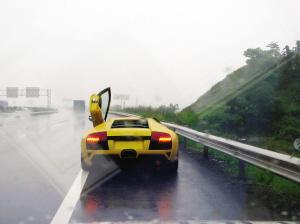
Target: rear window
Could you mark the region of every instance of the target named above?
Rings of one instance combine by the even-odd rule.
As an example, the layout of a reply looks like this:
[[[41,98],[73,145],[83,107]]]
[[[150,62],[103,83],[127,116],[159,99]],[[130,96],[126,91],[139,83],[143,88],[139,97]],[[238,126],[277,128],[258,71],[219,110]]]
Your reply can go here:
[[[132,119],[128,120],[115,120],[112,125],[111,128],[149,128],[148,124],[148,120],[146,119],[137,119],[135,120]]]

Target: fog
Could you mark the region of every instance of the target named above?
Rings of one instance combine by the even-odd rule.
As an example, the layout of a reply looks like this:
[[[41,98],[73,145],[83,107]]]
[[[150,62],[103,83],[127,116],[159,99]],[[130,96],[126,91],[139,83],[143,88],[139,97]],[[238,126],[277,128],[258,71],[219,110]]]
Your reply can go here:
[[[50,1],[34,0],[14,0],[7,1],[1,0],[0,8],[0,89],[10,86],[18,86],[22,88],[29,86],[35,86],[52,89],[54,104],[59,104],[63,98],[80,99],[88,99],[89,95],[111,85],[113,94],[130,94],[130,99],[127,105],[151,105],[156,106],[161,104],[178,103],[181,108],[190,104],[217,82],[224,78],[227,73],[245,64],[243,50],[253,47],[264,47],[272,41],[277,41],[282,48],[285,44],[294,45],[295,40],[300,39],[299,1],[286,0],[278,1],[274,0],[262,1],[256,0],[242,1],[238,0],[222,1],[144,1],[140,0],[132,1],[115,0],[111,1],[55,0]]]

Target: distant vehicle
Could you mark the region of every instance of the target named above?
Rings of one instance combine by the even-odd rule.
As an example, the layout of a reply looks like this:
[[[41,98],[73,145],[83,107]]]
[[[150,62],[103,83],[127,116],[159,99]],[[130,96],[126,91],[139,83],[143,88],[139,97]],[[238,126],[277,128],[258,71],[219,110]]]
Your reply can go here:
[[[0,109],[6,109],[8,106],[8,101],[2,100],[0,100]]]
[[[73,111],[76,112],[85,112],[85,101],[83,100],[73,100]]]
[[[90,99],[90,119],[93,123],[94,128],[86,133],[83,137],[81,143],[81,164],[83,170],[89,170],[95,160],[95,157],[108,156],[112,158],[122,167],[123,164],[129,160],[142,160],[148,158],[153,162],[153,164],[159,165],[172,171],[176,171],[178,167],[178,137],[176,133],[160,123],[158,120],[151,118],[125,117],[127,118],[112,118],[106,121],[110,105],[111,96],[110,87],[102,91],[98,94],[93,94]]]

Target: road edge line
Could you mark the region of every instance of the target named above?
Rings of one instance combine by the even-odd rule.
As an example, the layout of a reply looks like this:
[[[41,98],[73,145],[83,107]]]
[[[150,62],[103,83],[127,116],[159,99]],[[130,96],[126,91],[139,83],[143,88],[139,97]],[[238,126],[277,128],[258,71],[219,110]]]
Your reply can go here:
[[[81,192],[86,181],[88,176],[88,172],[86,172],[81,169],[75,179],[65,198],[64,199],[56,213],[51,222],[51,224],[60,224],[69,223],[70,220],[78,200],[79,200]]]

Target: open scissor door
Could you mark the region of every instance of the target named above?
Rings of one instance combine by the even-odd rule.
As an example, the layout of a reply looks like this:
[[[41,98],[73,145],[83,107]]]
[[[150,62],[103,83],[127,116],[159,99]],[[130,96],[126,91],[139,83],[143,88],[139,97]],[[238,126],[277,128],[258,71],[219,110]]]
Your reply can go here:
[[[107,118],[110,106],[111,98],[111,92],[110,87],[107,88],[101,91],[96,95],[97,94],[93,94],[90,98],[90,111],[91,115],[89,119],[93,122],[94,127],[104,122]]]

